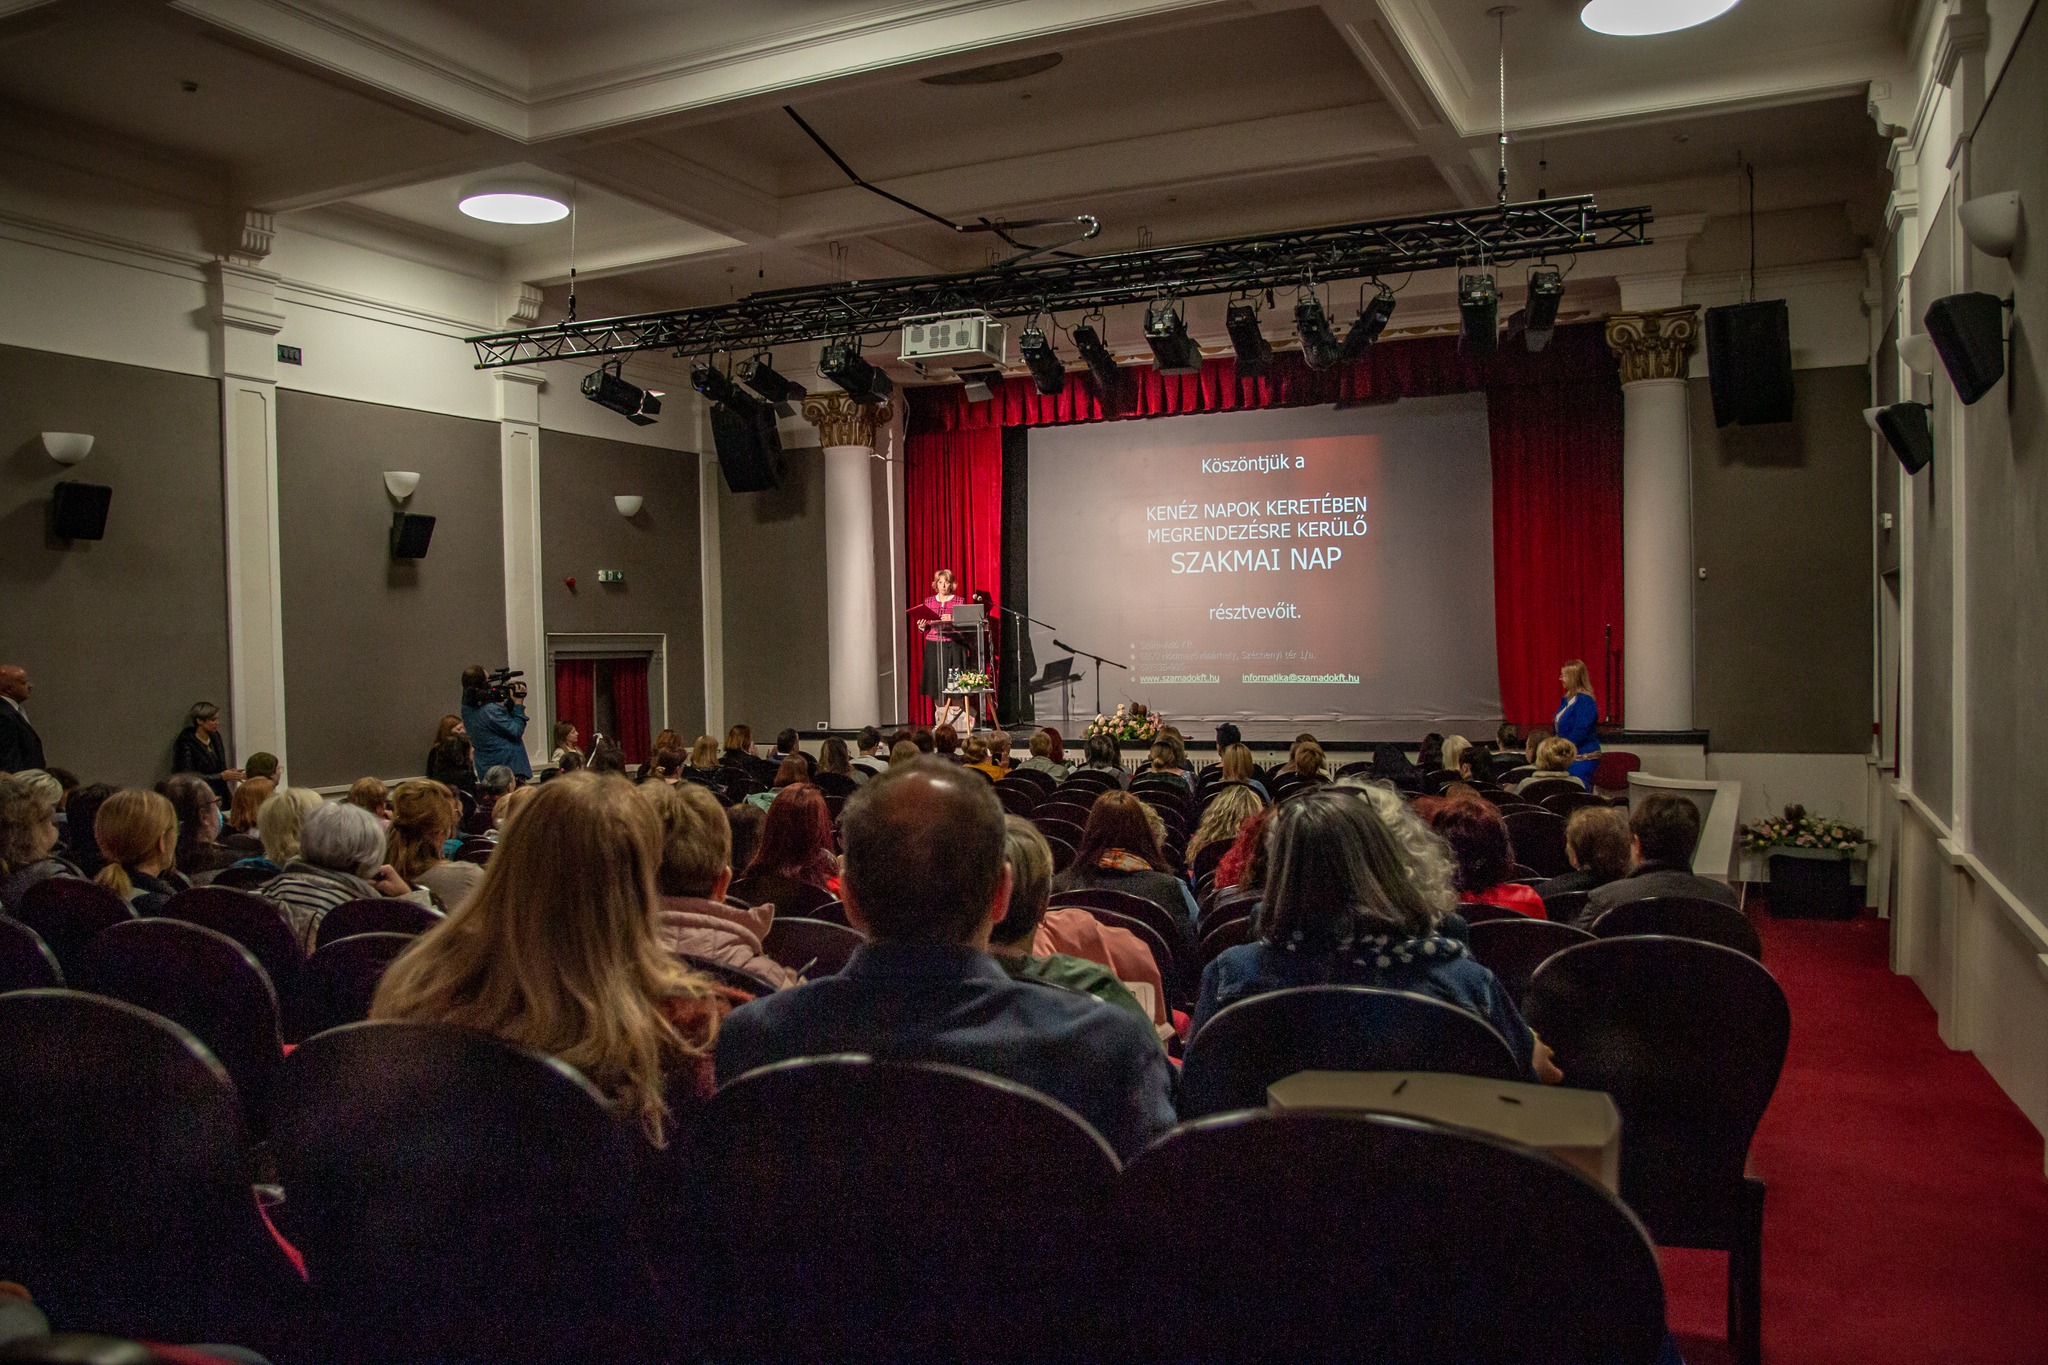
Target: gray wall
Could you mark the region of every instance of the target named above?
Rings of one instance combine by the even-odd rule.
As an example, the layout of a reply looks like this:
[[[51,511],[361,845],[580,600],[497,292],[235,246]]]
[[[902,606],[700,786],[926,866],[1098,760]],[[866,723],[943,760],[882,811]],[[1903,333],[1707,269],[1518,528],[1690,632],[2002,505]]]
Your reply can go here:
[[[497,424],[281,390],[278,396],[279,505],[290,782],[300,785],[342,784],[362,775],[397,776],[421,772],[437,719],[459,705],[459,672],[470,663],[502,666],[506,653],[499,435]],[[414,563],[390,559],[388,536],[393,507],[380,477],[383,470],[417,470],[422,479],[405,510],[438,517],[428,558]]]
[[[49,762],[78,771],[87,781],[150,784],[168,773],[171,745],[191,703],[202,698],[229,707],[219,384],[209,379],[24,349],[0,347],[0,661],[27,667],[36,688],[27,710],[43,737]],[[110,485],[114,490],[104,541],[63,543],[49,537],[50,490],[62,479]],[[90,457],[68,471],[47,457],[39,440],[43,430],[89,432],[97,438]]]
[[[1910,555],[1913,587],[1912,660],[1912,785],[1916,794],[1944,823],[1952,819],[1952,759],[1953,523],[1948,462],[1954,452],[1944,437],[1956,400],[1954,388],[1938,368],[1933,382],[1916,380],[1915,389],[1932,393],[1935,454],[1931,463],[1911,480],[1909,493],[1916,525]],[[1916,312],[1924,312],[1925,303],[1950,292],[1950,207],[1946,200],[1924,221],[1927,230],[1911,283]]]
[[[1715,428],[1707,380],[1691,381],[1695,555],[1708,576],[1696,584],[1696,720],[1720,752],[1863,753],[1870,747],[1872,624],[1870,439],[1860,411],[1870,403],[1868,372],[1861,366],[1796,372],[1794,421],[1765,427]]]
[[[667,637],[668,723],[688,738],[698,734],[704,723],[702,592],[697,455],[548,430],[540,438],[543,600],[549,633],[665,633]],[[640,494],[645,500],[641,512],[629,521],[619,515],[612,500],[615,494]],[[598,584],[600,568],[623,570],[624,583]],[[652,729],[661,729],[660,709],[655,710]],[[577,579],[573,592],[564,579]]]
[[[1968,648],[1965,716],[1970,764],[1970,840],[1974,851],[2027,905],[2048,906],[2048,845],[2041,839],[2042,812],[2048,809],[2048,771],[2036,757],[2048,748],[2048,713],[2042,706],[2043,680],[2048,678],[2048,626],[2041,607],[2048,599],[2048,161],[2040,150],[2041,113],[2048,104],[2048,15],[2037,9],[1988,105],[1971,150],[1974,193],[2017,189],[2029,218],[2020,247],[2009,264],[1974,254],[1971,287],[2015,295],[2008,380],[1967,410],[1970,453],[1967,483],[1967,548],[1964,572]]]
[[[734,495],[720,482],[725,711],[729,723],[748,722],[760,739],[787,725],[806,731],[828,716],[827,642],[823,450],[814,448],[788,450],[786,475],[780,490]]]

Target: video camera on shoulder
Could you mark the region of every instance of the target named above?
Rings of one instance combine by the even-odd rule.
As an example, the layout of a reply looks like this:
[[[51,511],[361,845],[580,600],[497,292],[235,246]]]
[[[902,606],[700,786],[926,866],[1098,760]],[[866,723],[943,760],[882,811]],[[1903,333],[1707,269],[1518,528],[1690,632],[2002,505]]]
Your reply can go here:
[[[475,671],[470,672],[467,680],[472,682],[465,689],[465,705],[482,706],[493,702],[508,706],[523,701],[528,691],[522,669],[500,668],[486,674],[480,684],[474,683]]]

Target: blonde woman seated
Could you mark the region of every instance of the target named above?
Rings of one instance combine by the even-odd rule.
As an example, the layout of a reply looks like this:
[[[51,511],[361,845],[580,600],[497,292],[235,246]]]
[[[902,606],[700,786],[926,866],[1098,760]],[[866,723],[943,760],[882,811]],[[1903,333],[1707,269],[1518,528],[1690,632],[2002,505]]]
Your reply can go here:
[[[963,745],[962,752],[966,767],[982,773],[993,781],[1001,780],[1007,771],[993,759],[989,741],[978,735],[970,735]]]
[[[724,897],[732,879],[730,823],[716,796],[703,787],[687,784],[676,788],[648,784],[635,789],[662,823],[663,849],[656,878],[659,892],[658,935],[667,951],[707,959],[748,972],[780,988],[799,984],[799,975],[766,955],[762,946],[776,914],[772,903],[745,908],[727,904]]]
[[[1216,843],[1227,845],[1234,843],[1246,822],[1257,816],[1266,804],[1253,786],[1225,784],[1210,800],[1195,831],[1189,838],[1185,853],[1185,860],[1191,868],[1203,848]]]
[[[1270,793],[1264,784],[1258,780],[1257,769],[1252,750],[1242,743],[1233,743],[1226,746],[1219,755],[1220,781],[1222,785],[1240,785],[1252,789],[1262,801],[1270,799]]]
[[[449,861],[445,856],[447,843],[455,835],[462,811],[451,789],[441,783],[420,779],[401,784],[393,794],[388,856],[389,865],[409,884],[429,890],[446,913],[458,910],[484,879],[484,868],[473,863]]]
[[[265,797],[257,810],[256,829],[261,850],[260,856],[245,858],[238,866],[255,867],[272,872],[279,872],[300,855],[302,826],[305,815],[324,804],[317,790],[298,788],[285,788]],[[245,788],[268,779],[248,779],[241,785]]]
[[[709,1052],[731,998],[664,951],[656,930],[657,877],[665,849],[661,822],[647,798],[627,784],[577,772],[541,785],[510,826],[479,887],[461,908],[414,943],[385,973],[371,1007],[370,1018],[446,1023],[477,1030],[554,1056],[579,1069],[655,1146],[665,1145],[675,1106],[708,1097],[713,1085]]]
[[[174,870],[179,822],[173,805],[166,797],[152,791],[125,789],[112,794],[100,807],[94,821],[94,835],[104,862],[95,880],[115,893],[141,916],[157,915],[169,898],[189,885]]]
[[[1536,748],[1534,773],[1516,786],[1518,793],[1532,783],[1562,780],[1572,782],[1583,789],[1587,783],[1569,770],[1579,757],[1576,747],[1569,739],[1553,736],[1542,741]]]

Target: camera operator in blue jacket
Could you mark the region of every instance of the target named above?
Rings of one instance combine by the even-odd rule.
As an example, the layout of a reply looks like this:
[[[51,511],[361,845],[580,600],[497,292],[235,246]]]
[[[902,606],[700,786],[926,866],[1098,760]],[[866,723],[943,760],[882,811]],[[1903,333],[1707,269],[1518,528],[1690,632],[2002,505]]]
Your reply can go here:
[[[523,705],[528,689],[514,670],[499,670],[495,675],[478,664],[464,669],[461,719],[474,747],[475,765],[479,775],[502,763],[523,781],[532,778],[532,768],[523,740],[528,718]]]

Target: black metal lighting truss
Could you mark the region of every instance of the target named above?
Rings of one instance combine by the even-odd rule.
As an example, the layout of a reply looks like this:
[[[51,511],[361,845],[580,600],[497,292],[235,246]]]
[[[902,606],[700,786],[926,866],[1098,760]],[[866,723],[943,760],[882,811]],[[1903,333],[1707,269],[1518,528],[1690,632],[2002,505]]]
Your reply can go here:
[[[1240,293],[1483,263],[1487,266],[1647,244],[1651,213],[1646,207],[1601,211],[1589,195],[1068,259],[1042,259],[962,273],[820,284],[751,294],[727,304],[589,321],[573,321],[470,338],[479,369],[664,349],[686,355],[759,352],[778,345],[892,332],[906,316],[977,307],[998,318],[1056,311],[1086,312],[1159,298]]]

